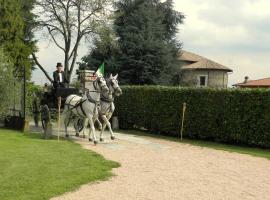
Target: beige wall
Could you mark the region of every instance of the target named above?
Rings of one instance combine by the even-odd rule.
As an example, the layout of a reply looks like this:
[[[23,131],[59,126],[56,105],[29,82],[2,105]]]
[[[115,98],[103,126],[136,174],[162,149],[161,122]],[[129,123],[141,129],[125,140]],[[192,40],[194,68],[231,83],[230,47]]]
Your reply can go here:
[[[181,81],[180,85],[184,86],[199,87],[199,76],[206,76],[207,78],[207,87],[220,88],[227,88],[228,82],[228,73],[224,71],[218,70],[183,70],[182,72]]]

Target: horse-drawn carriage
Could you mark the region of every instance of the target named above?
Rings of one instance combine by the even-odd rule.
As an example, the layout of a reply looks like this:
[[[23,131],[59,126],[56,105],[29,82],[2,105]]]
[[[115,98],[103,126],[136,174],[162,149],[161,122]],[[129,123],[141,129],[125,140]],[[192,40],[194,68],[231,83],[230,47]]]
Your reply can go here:
[[[47,130],[48,126],[51,126],[51,120],[57,118],[57,114],[59,111],[62,112],[64,108],[65,101],[68,96],[73,94],[80,95],[79,89],[75,88],[60,88],[54,89],[56,88],[51,87],[49,91],[44,91],[41,100],[41,120],[42,126],[45,132]]]
[[[98,118],[102,120],[103,124],[99,123],[101,128],[101,133],[100,140],[103,141],[102,134],[106,126],[109,128],[111,135],[111,139],[114,139],[113,133],[111,127],[109,120],[111,117],[114,110],[114,103],[113,105],[114,95],[119,96],[122,92],[118,84],[117,75],[115,76],[110,75],[110,78],[106,80],[102,75],[96,75],[94,71],[85,70],[79,71],[80,81],[80,89],[72,88],[61,88],[53,89],[49,92],[44,92],[41,102],[41,115],[42,125],[44,129],[45,136],[46,138],[46,131],[51,128],[51,119],[58,115],[58,120],[60,117],[60,113],[62,114],[64,123],[66,136],[68,136],[67,130],[67,126],[73,122],[77,137],[83,129],[83,133],[87,121],[90,125],[89,136],[89,141],[93,140],[95,144],[97,143],[95,133],[95,129],[94,125],[95,121],[99,121]],[[93,138],[90,137],[92,132]]]
[[[52,120],[57,119],[58,114],[63,112],[64,107],[65,103],[67,97],[71,95],[79,95],[81,96],[85,91],[87,86],[87,82],[91,82],[95,80],[94,71],[86,70],[82,70],[84,71],[79,71],[80,81],[80,88],[71,87],[65,88],[61,87],[57,88],[54,88],[53,85],[49,86],[45,84],[43,93],[40,101],[41,107],[41,121],[44,132],[46,134],[47,129],[51,127],[52,121]],[[82,120],[78,120],[78,123],[76,129],[78,126],[79,131],[81,131],[83,127]]]

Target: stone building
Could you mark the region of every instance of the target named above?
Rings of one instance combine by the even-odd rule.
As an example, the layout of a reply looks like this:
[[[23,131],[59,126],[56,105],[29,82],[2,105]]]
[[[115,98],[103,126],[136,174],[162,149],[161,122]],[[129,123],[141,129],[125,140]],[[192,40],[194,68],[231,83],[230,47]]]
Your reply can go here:
[[[228,76],[232,71],[231,69],[201,56],[182,50],[179,57],[182,67],[181,69],[180,86],[199,87],[224,88],[227,88],[228,84]]]

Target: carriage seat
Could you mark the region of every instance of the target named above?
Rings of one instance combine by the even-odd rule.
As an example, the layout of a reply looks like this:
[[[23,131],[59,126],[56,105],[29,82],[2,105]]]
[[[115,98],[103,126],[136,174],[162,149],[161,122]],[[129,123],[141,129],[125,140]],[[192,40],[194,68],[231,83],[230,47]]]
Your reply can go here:
[[[56,93],[55,91],[56,97],[60,97],[64,99],[65,99],[70,95],[74,94],[78,95],[79,94],[79,90],[76,88],[64,88],[58,87],[60,88],[56,88]]]

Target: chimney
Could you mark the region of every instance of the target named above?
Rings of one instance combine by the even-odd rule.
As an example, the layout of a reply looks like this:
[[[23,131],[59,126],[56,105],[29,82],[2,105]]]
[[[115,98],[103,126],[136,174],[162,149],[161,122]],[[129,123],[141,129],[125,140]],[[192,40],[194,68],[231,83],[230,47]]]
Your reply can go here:
[[[246,75],[245,78],[244,83],[247,83],[249,79],[248,75],[247,77]]]

